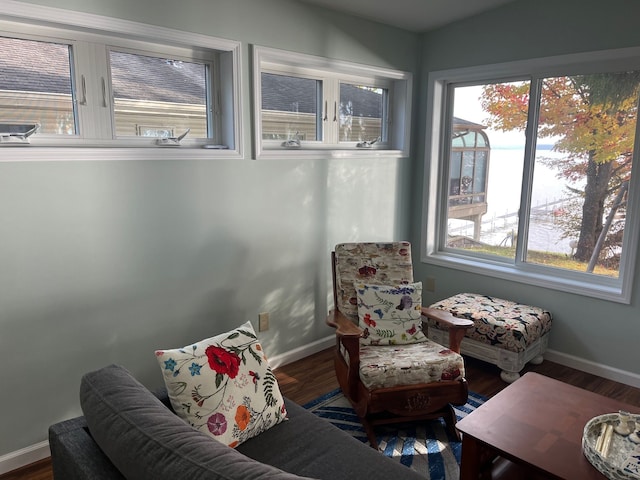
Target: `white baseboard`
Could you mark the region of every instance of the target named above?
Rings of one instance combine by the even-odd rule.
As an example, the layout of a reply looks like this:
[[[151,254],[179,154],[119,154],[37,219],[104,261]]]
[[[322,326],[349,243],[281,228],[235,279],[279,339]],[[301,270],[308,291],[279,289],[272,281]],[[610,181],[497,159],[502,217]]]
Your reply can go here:
[[[316,341],[310,344],[305,345],[279,355],[269,358],[269,366],[274,369],[288,364],[324,350],[335,345],[335,335],[330,336]]]
[[[579,370],[608,379],[614,381],[635,387],[640,389],[640,375],[635,373],[600,364],[578,357],[552,350],[547,350],[544,355],[544,358],[550,361]]]
[[[44,441],[39,443],[5,455],[0,457],[0,475],[4,474],[30,464],[49,457],[51,455],[48,441]]]

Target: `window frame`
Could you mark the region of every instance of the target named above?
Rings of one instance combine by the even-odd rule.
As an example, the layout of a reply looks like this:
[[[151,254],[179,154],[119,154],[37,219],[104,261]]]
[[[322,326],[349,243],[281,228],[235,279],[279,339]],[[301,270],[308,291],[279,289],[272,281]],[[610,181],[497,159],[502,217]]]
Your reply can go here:
[[[405,157],[409,156],[411,119],[412,73],[388,69],[254,45],[252,49],[253,59],[253,72],[252,83],[254,126],[254,150],[253,155],[255,159],[288,157],[293,156],[308,158],[352,157],[366,156]],[[323,94],[322,105],[328,104],[327,112],[318,112],[332,116],[332,110],[329,104],[334,103],[336,109],[340,99],[340,83],[358,84],[387,89],[387,123],[388,141],[374,144],[367,148],[357,147],[358,141],[343,142],[339,141],[339,122],[332,128],[323,128],[323,140],[301,142],[300,147],[290,148],[282,146],[282,140],[262,140],[262,73],[269,73],[313,79],[321,81]]]
[[[4,36],[69,44],[72,48],[72,85],[74,89],[74,106],[79,133],[65,138],[60,135],[33,135],[27,148],[11,149],[11,155],[1,153],[9,151],[0,146],[0,161],[42,160],[46,153],[47,160],[104,159],[122,159],[124,150],[140,159],[175,158],[176,148],[191,158],[243,158],[244,145],[242,123],[241,42],[125,20],[37,5],[31,5],[9,0],[5,11],[11,11],[11,15],[0,13],[0,33]],[[156,137],[116,137],[111,85],[109,50],[150,55],[171,56],[214,65],[207,86],[214,118],[214,138],[185,138],[179,147],[167,148],[156,145]],[[87,86],[87,98],[94,96],[85,108],[78,105],[83,75]],[[100,108],[96,105],[103,99],[99,86],[102,78],[105,84],[108,108]],[[229,147],[224,149],[202,148],[213,141]],[[85,148],[93,149],[89,156]]]
[[[635,265],[640,236],[640,162],[640,118],[637,124],[632,168],[639,171],[632,175],[627,204],[627,212],[620,269],[618,279],[522,262],[526,241],[520,242],[514,260],[498,258],[446,247],[448,193],[449,145],[450,126],[447,121],[452,113],[448,111],[452,104],[452,85],[461,86],[483,83],[514,81],[526,79],[532,82],[531,102],[535,102],[535,84],[537,79],[543,77],[640,69],[640,48],[633,47],[623,49],[600,51],[430,72],[427,83],[427,104],[431,106],[426,113],[426,117],[421,244],[421,262],[586,296],[627,304],[631,301]],[[535,142],[531,119],[537,113],[534,104],[530,103],[525,149],[525,162],[521,188],[524,193],[521,206],[529,202],[525,188],[532,180],[532,166]],[[527,225],[526,212],[521,210],[519,224]]]

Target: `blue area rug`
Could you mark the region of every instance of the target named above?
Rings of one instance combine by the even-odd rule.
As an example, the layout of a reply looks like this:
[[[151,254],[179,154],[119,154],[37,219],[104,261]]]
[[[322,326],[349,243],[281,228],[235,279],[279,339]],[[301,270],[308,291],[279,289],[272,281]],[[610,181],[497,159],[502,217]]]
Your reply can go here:
[[[384,425],[376,426],[376,432],[380,450],[388,457],[415,470],[430,480],[457,480],[459,476],[459,469],[461,450],[461,443],[448,436],[443,419],[435,419],[430,421],[393,425]],[[366,434],[358,418],[339,388],[308,403],[303,406],[364,443],[368,443]],[[482,396],[469,391],[468,403],[463,406],[454,407],[459,421],[487,400]]]

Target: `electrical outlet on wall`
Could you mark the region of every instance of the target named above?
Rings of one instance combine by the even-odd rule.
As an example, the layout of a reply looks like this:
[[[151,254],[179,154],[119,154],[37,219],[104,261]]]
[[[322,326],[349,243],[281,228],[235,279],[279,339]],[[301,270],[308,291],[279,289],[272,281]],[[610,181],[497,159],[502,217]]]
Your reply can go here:
[[[426,280],[425,290],[429,292],[434,292],[435,290],[435,278],[431,277],[428,277]]]
[[[269,313],[267,312],[259,312],[258,317],[259,323],[258,328],[260,332],[265,331],[269,329]]]

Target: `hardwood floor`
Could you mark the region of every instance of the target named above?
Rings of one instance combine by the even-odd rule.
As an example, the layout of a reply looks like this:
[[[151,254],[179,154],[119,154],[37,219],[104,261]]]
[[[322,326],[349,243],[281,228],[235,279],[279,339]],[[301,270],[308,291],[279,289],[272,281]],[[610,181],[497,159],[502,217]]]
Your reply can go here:
[[[333,351],[329,349],[277,369],[275,371],[283,395],[300,404],[304,404],[325,393],[338,388],[333,369]],[[640,389],[615,382],[551,362],[545,361],[540,365],[528,365],[524,371],[533,371],[599,394],[613,398],[640,407]],[[466,375],[470,390],[490,398],[508,385],[499,378],[499,368],[478,360],[466,358]],[[45,459],[34,464],[0,476],[0,480],[53,480],[50,459]]]

